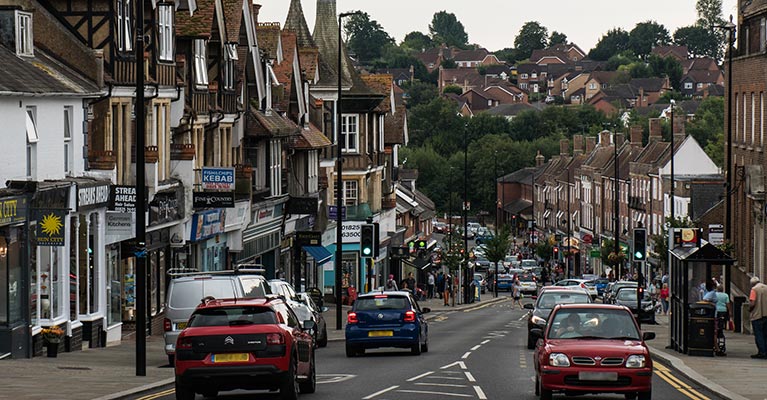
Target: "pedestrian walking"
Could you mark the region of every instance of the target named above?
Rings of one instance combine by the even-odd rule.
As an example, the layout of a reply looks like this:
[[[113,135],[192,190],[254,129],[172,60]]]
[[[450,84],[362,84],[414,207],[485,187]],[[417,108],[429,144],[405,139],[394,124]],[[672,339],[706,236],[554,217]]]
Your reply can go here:
[[[449,274],[445,274],[444,287],[443,297],[444,301],[444,306],[449,306],[450,295],[452,291],[452,276],[448,273]]]
[[[669,290],[668,283],[664,283],[663,282],[662,287],[660,290],[660,298],[663,308],[663,312],[665,316],[668,313],[669,307],[669,296],[670,294]]]
[[[385,288],[388,292],[390,290],[394,291],[398,290],[397,284],[393,274],[390,274],[386,283]]]
[[[521,298],[521,285],[519,279],[515,279],[512,285],[512,298],[513,296],[512,310],[514,310],[516,305],[519,305],[520,309],[520,310],[524,308],[523,307],[520,300]]]
[[[428,299],[432,299],[434,296],[435,278],[433,272],[429,272],[428,274],[427,281],[427,295]]]
[[[758,352],[750,357],[760,359],[767,359],[767,285],[763,284],[758,277],[752,277],[750,281],[752,288],[749,297],[749,302],[750,320],[752,324],[752,329]]]
[[[436,278],[436,297],[442,298],[444,294],[444,285],[445,279],[444,274],[441,270]]]
[[[409,289],[411,289],[414,296],[417,297],[416,282],[416,281],[412,272],[409,272],[406,279],[407,283]]]

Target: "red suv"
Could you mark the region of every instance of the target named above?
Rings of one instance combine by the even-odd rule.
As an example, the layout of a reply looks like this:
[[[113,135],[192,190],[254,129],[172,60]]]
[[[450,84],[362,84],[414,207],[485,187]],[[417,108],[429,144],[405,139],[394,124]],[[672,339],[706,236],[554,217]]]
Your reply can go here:
[[[208,397],[214,397],[221,391],[238,389],[257,390],[279,390],[282,399],[297,399],[299,393],[314,393],[316,385],[314,346],[311,330],[315,329],[313,321],[300,322],[294,313],[282,298],[271,297],[263,299],[241,299],[209,300],[199,305],[189,319],[187,327],[179,335],[176,346],[175,381],[176,399],[194,399],[196,392]]]

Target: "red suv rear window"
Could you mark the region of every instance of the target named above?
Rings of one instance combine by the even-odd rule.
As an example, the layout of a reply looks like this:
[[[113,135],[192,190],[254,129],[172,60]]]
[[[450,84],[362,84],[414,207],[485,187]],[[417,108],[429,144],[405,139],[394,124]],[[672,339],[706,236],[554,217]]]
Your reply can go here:
[[[208,308],[197,310],[192,316],[189,323],[189,327],[218,326],[242,325],[265,324],[277,324],[277,317],[275,313],[271,308],[265,307],[241,307],[224,307]]]

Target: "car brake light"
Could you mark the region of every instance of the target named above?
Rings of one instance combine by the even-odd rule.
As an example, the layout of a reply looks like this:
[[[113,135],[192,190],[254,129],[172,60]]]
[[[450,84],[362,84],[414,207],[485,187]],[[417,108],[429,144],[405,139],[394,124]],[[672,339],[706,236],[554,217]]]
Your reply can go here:
[[[585,284],[583,282],[582,284],[581,282],[580,287],[585,289],[587,288]]]
[[[388,295],[375,295],[374,298],[378,299],[383,298],[388,298]]]
[[[285,343],[284,336],[278,333],[271,333],[266,335],[266,339],[267,345],[281,345]]]
[[[179,338],[177,342],[176,350],[191,350],[192,346],[192,342],[191,338]]]
[[[354,312],[349,312],[347,316],[347,323],[352,324],[354,324],[358,322],[357,314]]]
[[[410,310],[406,312],[404,318],[404,322],[415,322],[416,320],[416,315],[414,311]]]
[[[172,329],[172,324],[170,319],[166,318],[165,318],[163,322],[163,327],[165,332],[171,331]]]

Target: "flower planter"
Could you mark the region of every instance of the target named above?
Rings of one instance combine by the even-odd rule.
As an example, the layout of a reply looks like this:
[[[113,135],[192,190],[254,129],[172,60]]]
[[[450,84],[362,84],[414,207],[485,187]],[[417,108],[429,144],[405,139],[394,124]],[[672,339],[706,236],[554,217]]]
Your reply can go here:
[[[47,343],[46,345],[47,353],[47,357],[49,357],[56,358],[57,356],[59,344],[57,343]]]

